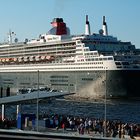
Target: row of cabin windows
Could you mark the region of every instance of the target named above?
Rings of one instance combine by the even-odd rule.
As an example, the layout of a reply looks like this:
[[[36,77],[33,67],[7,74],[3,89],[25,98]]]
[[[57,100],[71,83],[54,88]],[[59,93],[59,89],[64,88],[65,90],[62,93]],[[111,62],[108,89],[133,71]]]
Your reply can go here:
[[[49,46],[45,46],[47,45],[42,46],[38,46],[28,47],[24,47],[26,46],[22,47],[21,46],[19,47],[14,47],[10,48],[12,47],[6,49],[4,48],[0,48],[1,52],[4,52],[2,53],[6,52],[7,54],[7,51],[11,53],[10,51],[17,51],[15,52],[19,51],[32,50],[32,49],[36,50],[45,48],[50,49],[65,49],[66,48],[67,50],[68,47],[73,48],[75,48],[74,44],[75,46],[74,42],[73,44],[64,45],[64,44],[60,46],[61,45],[57,45],[53,46],[55,45]],[[57,47],[59,48],[56,48]]]
[[[51,86],[74,86],[74,84],[68,84],[56,83],[52,83]]]
[[[92,78],[82,78],[82,80],[91,81],[94,79]]]
[[[54,75],[49,77],[52,78],[68,78],[68,76],[67,76],[59,75],[61,76],[55,75],[57,76]]]
[[[109,58],[98,58],[86,59],[86,61],[96,61],[109,60],[113,60],[113,58],[111,57],[107,57]],[[78,62],[82,61],[83,63],[84,59],[80,59],[82,60],[77,60]]]
[[[95,62],[93,63],[85,63],[88,64],[103,64],[103,62]],[[81,62],[82,61],[78,60],[77,62]],[[83,63],[79,63],[81,64]]]
[[[113,58],[111,57],[107,57],[109,58],[98,58],[86,59],[88,61],[96,61],[109,60],[113,60]]]
[[[40,49],[36,49],[30,50],[32,49],[28,50],[24,50],[24,49],[19,51],[17,50],[5,51],[3,52],[1,51],[2,56],[4,54],[8,55],[6,54],[8,53],[13,54],[24,53],[24,54],[28,53],[32,52],[30,53],[35,52],[44,52],[45,51],[49,52],[52,51],[50,52],[54,51],[52,52],[63,51],[68,51],[72,50],[73,51],[74,50],[75,52],[75,48],[70,47],[68,48],[53,48],[55,49],[49,48],[50,49],[46,48],[42,49],[38,48]]]
[[[50,80],[50,82],[68,82],[68,80]],[[83,81],[93,81],[93,78],[82,78]]]
[[[50,82],[68,82],[68,80],[50,80]]]
[[[26,53],[23,52],[23,53],[16,52],[16,53],[11,53],[9,54],[9,57],[15,57],[15,55],[19,57],[21,56],[24,56],[24,55],[38,55],[39,53],[43,53],[43,54],[62,54],[63,55],[70,53],[71,54],[71,53],[75,53],[75,50],[71,50],[71,51],[69,50],[69,51],[61,51],[61,52],[59,51],[59,52],[54,51],[54,52],[48,51],[47,52],[43,51],[41,52],[40,50],[38,53],[36,50],[35,52],[33,51],[33,52],[26,52]],[[4,57],[7,56],[7,53],[0,55],[1,57]],[[34,52],[34,53],[33,52]],[[14,56],[13,56],[14,55]]]
[[[24,49],[32,49],[37,48],[35,49],[46,48],[52,48],[61,47],[59,48],[66,47],[72,47],[76,44],[74,43],[71,43],[67,44],[62,44],[54,45],[50,45],[36,46],[31,46]]]
[[[102,66],[98,66],[100,67],[71,67],[59,68],[56,69],[98,69],[99,68],[100,69],[104,67]],[[48,68],[51,69],[53,68]]]
[[[59,84],[61,83],[57,84],[57,83],[54,84],[54,83],[50,85],[52,86],[68,86],[68,84]]]
[[[116,42],[112,42],[108,41],[110,42],[102,41],[82,41],[82,43],[89,44],[117,44],[118,45],[120,43]],[[96,38],[96,40],[97,40],[97,39]]]
[[[115,62],[116,65],[122,65],[120,64],[125,65],[129,65],[129,62]]]
[[[103,64],[103,62],[91,62],[93,63],[85,62],[87,63],[83,62],[85,63],[63,63],[63,65],[83,65],[92,64],[90,65],[99,64]],[[50,63],[50,65],[54,64],[54,66],[57,64],[53,63]],[[62,63],[57,63],[60,65],[62,65]],[[79,62],[81,62],[80,60]],[[78,61],[77,60],[77,62],[78,62]]]
[[[89,53],[85,53],[85,55],[93,55],[97,56],[99,54],[97,52],[95,53],[90,52],[92,53],[87,52]]]

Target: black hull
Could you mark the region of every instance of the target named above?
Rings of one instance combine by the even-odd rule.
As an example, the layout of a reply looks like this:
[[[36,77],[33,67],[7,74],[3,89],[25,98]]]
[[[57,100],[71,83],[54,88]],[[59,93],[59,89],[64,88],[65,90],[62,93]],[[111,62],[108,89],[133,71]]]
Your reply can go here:
[[[113,92],[118,92],[118,96],[119,94],[120,93],[124,93],[124,97],[132,98],[136,97],[140,97],[140,71],[136,70],[125,70],[123,71],[108,71],[107,74],[107,91],[110,95]],[[122,95],[123,97],[123,94]]]
[[[95,71],[90,71],[86,70],[88,71],[79,71],[71,72],[73,71],[65,72],[67,71],[55,72],[40,72],[39,70],[39,77],[37,72],[22,72],[16,73],[12,72],[6,73],[0,73],[0,86],[1,88],[0,93],[1,97],[9,96],[17,94],[18,90],[22,88],[38,88],[38,83],[40,87],[46,87],[46,86],[51,88],[60,90],[64,91],[75,92],[77,93],[73,96],[84,98],[104,98],[106,93],[108,99],[109,98],[135,98],[140,97],[140,92],[139,94],[140,86],[140,71],[138,70],[121,70]],[[38,82],[38,77],[39,79],[39,83]]]

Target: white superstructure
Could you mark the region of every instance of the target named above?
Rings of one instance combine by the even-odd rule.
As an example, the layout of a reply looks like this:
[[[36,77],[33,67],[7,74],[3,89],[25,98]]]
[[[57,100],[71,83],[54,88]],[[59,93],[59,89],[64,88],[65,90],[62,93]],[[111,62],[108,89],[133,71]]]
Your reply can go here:
[[[40,81],[42,86],[46,86],[50,85],[56,89],[63,90],[65,91],[70,90],[71,92],[76,91],[81,96],[90,96],[94,95],[103,96],[105,89],[108,85],[103,83],[108,80],[110,84],[108,92],[108,95],[118,96],[122,96],[126,95],[130,92],[133,92],[133,94],[137,94],[137,90],[139,89],[140,71],[140,55],[139,50],[135,49],[135,46],[130,43],[132,42],[123,42],[119,40],[115,37],[108,35],[107,24],[103,16],[103,28],[99,30],[99,34],[95,33],[91,33],[88,19],[88,15],[86,17],[85,33],[80,35],[70,35],[70,31],[64,22],[62,18],[55,18],[51,23],[53,27],[46,33],[40,35],[38,39],[34,39],[30,40],[26,39],[25,42],[19,42],[4,44],[0,44],[0,68],[1,96],[4,88],[9,94],[9,87],[13,93],[18,89],[26,87],[27,88],[33,88],[37,85],[36,80],[37,80],[35,74],[39,71],[42,75]],[[136,87],[131,87],[132,83]],[[120,86],[122,87],[118,88],[115,86]]]

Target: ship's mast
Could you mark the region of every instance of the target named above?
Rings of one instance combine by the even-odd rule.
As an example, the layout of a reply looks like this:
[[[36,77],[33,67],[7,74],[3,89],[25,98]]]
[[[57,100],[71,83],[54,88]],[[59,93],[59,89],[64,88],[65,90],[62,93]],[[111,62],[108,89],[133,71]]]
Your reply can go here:
[[[17,35],[15,33],[10,30],[12,29],[9,29],[8,38],[8,43],[11,44],[12,44],[13,35]]]

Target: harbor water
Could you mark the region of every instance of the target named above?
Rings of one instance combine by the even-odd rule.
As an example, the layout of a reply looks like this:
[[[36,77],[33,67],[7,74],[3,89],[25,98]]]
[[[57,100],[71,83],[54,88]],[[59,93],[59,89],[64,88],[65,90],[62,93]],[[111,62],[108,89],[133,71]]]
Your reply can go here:
[[[105,113],[105,106],[104,101],[77,101],[61,99],[57,99],[59,100],[52,100],[51,102],[43,103],[40,102],[39,105],[39,114],[41,115],[45,113],[46,114],[57,114],[70,115],[82,117],[97,118],[99,118],[104,119]],[[112,120],[121,120],[122,122],[135,123],[140,123],[140,101],[136,101],[130,100],[132,101],[116,100],[107,100],[106,109],[106,111],[107,119]],[[22,105],[22,113],[35,113],[36,115],[36,104],[32,104],[28,105]],[[12,106],[8,105],[6,109],[6,116],[15,116],[16,112],[16,106]]]

